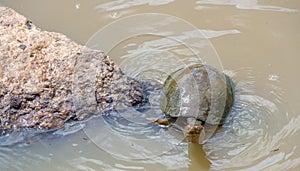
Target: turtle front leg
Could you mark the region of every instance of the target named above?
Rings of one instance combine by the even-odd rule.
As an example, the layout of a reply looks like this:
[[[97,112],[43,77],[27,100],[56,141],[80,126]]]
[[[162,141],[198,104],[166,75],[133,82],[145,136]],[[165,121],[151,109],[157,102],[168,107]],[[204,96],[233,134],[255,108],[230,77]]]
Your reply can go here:
[[[148,121],[155,123],[158,125],[163,127],[167,127],[174,123],[179,118],[175,117],[165,116],[167,115],[163,116],[163,118],[147,118]]]
[[[170,119],[168,118],[147,118],[148,121],[158,124],[160,126],[164,126],[165,127],[170,125],[171,123]]]

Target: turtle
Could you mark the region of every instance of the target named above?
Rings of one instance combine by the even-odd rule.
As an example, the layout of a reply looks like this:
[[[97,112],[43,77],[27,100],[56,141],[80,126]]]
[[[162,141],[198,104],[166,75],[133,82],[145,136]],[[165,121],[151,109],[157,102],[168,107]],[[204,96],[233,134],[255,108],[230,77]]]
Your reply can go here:
[[[234,103],[234,84],[230,77],[211,66],[202,64],[194,64],[175,71],[168,76],[163,85],[162,92],[160,98],[160,108],[164,114],[163,118],[152,119],[152,121],[162,126],[168,126],[178,122],[178,119],[185,120],[181,126],[187,140],[192,142],[196,142],[204,128],[204,124],[211,126],[221,126],[224,122]]]

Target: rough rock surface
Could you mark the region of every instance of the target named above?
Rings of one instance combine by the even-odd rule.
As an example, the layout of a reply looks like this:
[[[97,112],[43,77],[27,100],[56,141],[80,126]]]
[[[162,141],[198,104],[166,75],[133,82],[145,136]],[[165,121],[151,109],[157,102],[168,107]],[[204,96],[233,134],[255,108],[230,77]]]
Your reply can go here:
[[[0,137],[12,131],[24,129],[33,129],[39,131],[58,129],[62,127],[66,122],[78,120],[82,120],[89,117],[93,112],[89,113],[82,110],[86,104],[99,114],[113,109],[120,103],[128,105],[136,105],[146,102],[145,93],[143,87],[139,82],[124,75],[117,65],[112,61],[102,51],[88,49],[82,46],[77,44],[60,33],[42,31],[34,25],[28,19],[11,9],[4,7],[0,7]],[[88,70],[96,68],[94,75]],[[89,76],[94,78],[89,79]]]

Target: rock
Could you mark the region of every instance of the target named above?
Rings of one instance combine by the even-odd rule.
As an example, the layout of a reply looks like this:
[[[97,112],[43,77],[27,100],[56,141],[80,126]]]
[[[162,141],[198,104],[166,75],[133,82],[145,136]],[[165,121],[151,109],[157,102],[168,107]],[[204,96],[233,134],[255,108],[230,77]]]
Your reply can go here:
[[[62,34],[58,33],[43,31],[37,27],[28,19],[11,9],[4,7],[0,7],[0,106],[0,137],[12,131],[27,129],[33,129],[37,131],[42,131],[59,129],[67,122],[82,120],[87,118],[92,114],[102,114],[107,111],[113,110],[118,103],[123,103],[130,106],[137,105],[146,102],[143,86],[137,81],[124,75],[118,66],[106,55],[102,51],[89,49],[77,44]],[[84,112],[88,109],[83,105],[90,105],[92,112]],[[94,69],[94,75],[89,73],[90,69]],[[97,65],[93,64],[96,60]]]

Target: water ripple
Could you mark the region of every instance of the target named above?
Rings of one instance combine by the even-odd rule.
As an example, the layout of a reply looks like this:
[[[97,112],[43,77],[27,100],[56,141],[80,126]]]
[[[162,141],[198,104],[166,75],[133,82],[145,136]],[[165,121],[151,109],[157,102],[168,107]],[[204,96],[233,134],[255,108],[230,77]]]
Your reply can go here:
[[[290,145],[283,145],[284,141],[290,139],[299,133],[300,116],[296,117],[288,118],[286,114],[290,112],[286,107],[282,107],[282,104],[285,104],[284,98],[284,91],[275,84],[270,84],[270,80],[267,78],[268,73],[256,73],[249,68],[228,72],[232,77],[236,85],[235,104],[222,129],[217,132],[214,136],[207,140],[203,146],[208,158],[212,162],[211,170],[261,170],[281,163],[288,162],[287,157],[295,158],[294,154],[288,154],[281,152],[280,148],[290,148]]]
[[[122,10],[125,9],[135,6],[145,5],[154,6],[165,5],[173,2],[176,0],[116,0],[118,1],[109,2],[101,4],[96,6],[95,9],[100,9],[108,11]]]
[[[196,4],[203,4],[222,5],[233,5],[238,9],[243,9],[262,10],[275,11],[282,12],[299,12],[299,10],[275,6],[269,5],[260,5],[258,2],[258,0],[197,0]],[[197,10],[200,7],[196,7]]]

